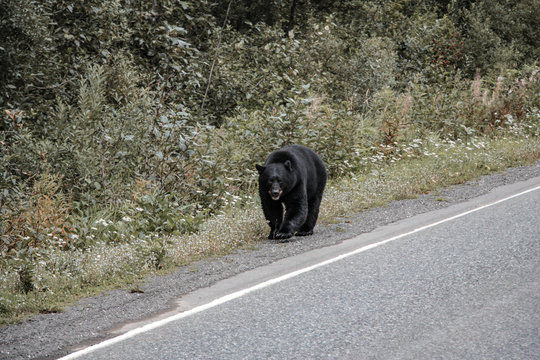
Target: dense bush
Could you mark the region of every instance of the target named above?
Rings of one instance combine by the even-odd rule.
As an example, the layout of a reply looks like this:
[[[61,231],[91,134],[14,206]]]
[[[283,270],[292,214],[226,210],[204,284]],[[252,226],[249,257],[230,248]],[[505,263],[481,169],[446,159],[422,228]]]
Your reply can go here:
[[[237,195],[255,190],[256,182],[255,163],[263,161],[268,152],[290,143],[306,144],[320,153],[333,177],[369,170],[366,155],[393,157],[405,143],[432,136],[454,140],[480,135],[497,136],[503,132],[538,134],[540,83],[538,69],[538,0],[504,1],[314,1],[140,1],[18,0],[0,2],[2,42],[0,46],[0,217],[0,251],[4,262],[32,259],[49,247],[88,249],[98,240],[117,243],[137,239],[154,243],[159,235],[194,231],[203,219],[229,202],[241,203]]]

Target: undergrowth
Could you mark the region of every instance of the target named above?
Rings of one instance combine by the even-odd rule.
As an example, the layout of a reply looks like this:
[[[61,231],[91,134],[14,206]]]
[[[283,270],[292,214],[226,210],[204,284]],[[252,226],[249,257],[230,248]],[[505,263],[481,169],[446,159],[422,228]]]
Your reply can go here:
[[[162,237],[152,242],[136,238],[128,243],[108,243],[102,241],[87,249],[71,249],[51,248],[38,256],[38,261],[31,264],[24,262],[10,268],[3,268],[0,277],[0,324],[9,324],[35,313],[61,311],[62,306],[81,297],[111,288],[135,286],[147,276],[167,272],[198,259],[227,253],[240,247],[251,246],[264,239],[267,231],[258,198],[251,192],[244,195],[240,202],[222,208],[220,212],[206,221],[192,234]],[[416,141],[402,151],[400,157],[392,161],[376,156],[368,159],[372,164],[370,172],[355,174],[332,180],[329,184],[323,200],[318,226],[334,223],[336,219],[396,200],[414,197],[448,185],[459,184],[482,175],[503,170],[508,167],[535,163],[540,157],[540,142],[537,137],[531,138],[508,137],[499,139],[475,138],[467,143],[460,141]]]

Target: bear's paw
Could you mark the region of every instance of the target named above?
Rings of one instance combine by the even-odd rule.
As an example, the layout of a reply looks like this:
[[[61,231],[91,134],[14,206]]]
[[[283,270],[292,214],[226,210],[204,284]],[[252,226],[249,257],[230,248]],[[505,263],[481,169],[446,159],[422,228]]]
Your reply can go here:
[[[278,232],[275,235],[275,239],[281,240],[288,239],[294,236],[293,235],[293,234],[289,232],[286,233]]]

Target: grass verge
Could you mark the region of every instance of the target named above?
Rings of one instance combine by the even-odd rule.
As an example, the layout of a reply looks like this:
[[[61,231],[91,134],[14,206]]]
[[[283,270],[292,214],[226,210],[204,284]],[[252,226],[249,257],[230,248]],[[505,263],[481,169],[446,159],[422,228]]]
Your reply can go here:
[[[62,307],[78,299],[113,288],[127,287],[138,288],[138,284],[147,276],[172,271],[176,268],[202,258],[224,254],[240,247],[251,246],[265,237],[267,228],[256,196],[251,195],[240,205],[230,206],[217,215],[207,220],[196,233],[175,237],[168,237],[152,243],[139,238],[124,244],[99,243],[90,249],[65,251],[52,249],[34,264],[0,269],[0,326],[15,323],[34,314],[61,311]],[[540,158],[540,137],[522,138],[509,137],[496,139],[478,138],[466,142],[438,141],[414,142],[402,148],[395,156],[382,158],[378,156],[366,159],[366,170],[362,173],[330,181],[321,208],[319,224],[332,223],[338,217],[360,212],[366,209],[384,205],[390,201],[411,198],[438,188],[461,183],[489,173],[501,171],[509,167],[532,164]]]

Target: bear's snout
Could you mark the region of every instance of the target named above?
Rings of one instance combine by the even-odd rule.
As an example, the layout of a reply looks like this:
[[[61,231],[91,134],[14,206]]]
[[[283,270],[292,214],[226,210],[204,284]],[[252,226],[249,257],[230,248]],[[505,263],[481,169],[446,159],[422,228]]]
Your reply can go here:
[[[270,195],[273,200],[279,200],[283,192],[278,183],[273,183],[269,192]]]

